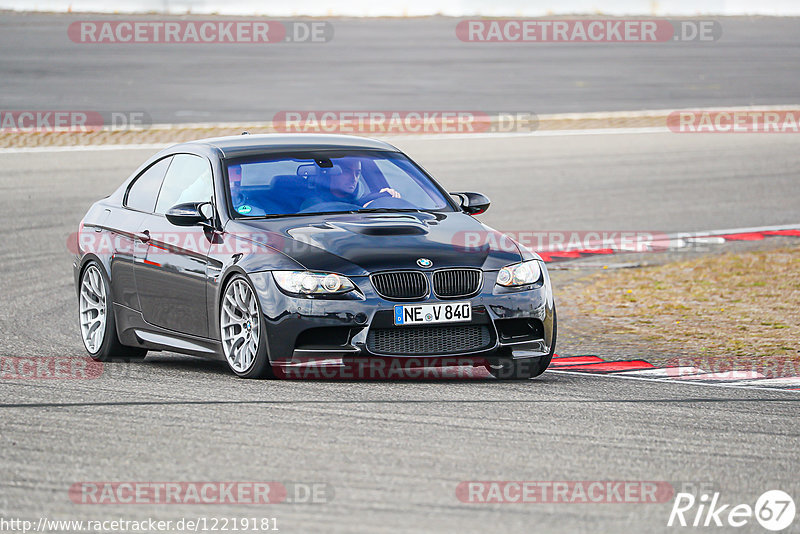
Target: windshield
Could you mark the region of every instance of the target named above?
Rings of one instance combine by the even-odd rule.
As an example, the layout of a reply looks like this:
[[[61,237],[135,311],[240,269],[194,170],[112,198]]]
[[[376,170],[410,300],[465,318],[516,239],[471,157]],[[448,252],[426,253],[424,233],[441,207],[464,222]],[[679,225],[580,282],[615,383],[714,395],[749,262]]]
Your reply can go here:
[[[404,155],[393,152],[273,155],[254,161],[250,159],[245,162],[227,162],[228,183],[233,210],[239,216],[248,217],[366,211],[440,210],[453,211],[452,205],[446,197],[423,172]]]

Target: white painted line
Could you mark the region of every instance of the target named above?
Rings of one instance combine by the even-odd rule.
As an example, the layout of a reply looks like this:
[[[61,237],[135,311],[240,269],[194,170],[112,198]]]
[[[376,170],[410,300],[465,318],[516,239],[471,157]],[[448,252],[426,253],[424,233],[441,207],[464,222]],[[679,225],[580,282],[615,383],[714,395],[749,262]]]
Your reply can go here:
[[[619,372],[615,374],[630,376],[637,376],[653,378],[674,378],[691,375],[700,374],[705,374],[708,372],[699,368],[688,366],[682,367],[674,367],[649,369],[630,371]]]
[[[643,110],[605,111],[544,114],[535,115],[539,122],[618,119],[647,118],[665,119],[671,114],[677,111],[706,111],[710,112],[721,111],[739,112],[760,111],[795,111],[800,108],[800,104],[781,104],[779,105],[766,105],[723,107],[710,107],[666,108]],[[158,131],[184,129],[202,130],[219,129],[229,129],[233,130],[248,129],[275,129],[275,124],[282,125],[283,121],[264,120],[251,122],[241,121],[216,121],[198,122],[156,123],[151,125],[146,129]],[[355,132],[351,134],[344,134],[340,132],[330,132],[331,135],[380,135],[380,132]],[[501,120],[501,114],[488,115],[489,122],[495,123]],[[274,131],[271,135],[280,135],[287,132]],[[658,127],[667,131],[671,131],[666,127]],[[586,131],[586,128],[573,131]],[[327,135],[326,131],[319,134]],[[544,131],[558,131],[556,130],[541,130]],[[620,128],[608,128],[614,130]],[[400,112],[403,110],[394,110]]]
[[[370,137],[388,142],[401,141],[426,140],[461,140],[476,139],[480,140],[491,139],[535,137],[550,137],[596,135],[633,135],[663,133],[671,133],[669,129],[664,127],[646,127],[641,128],[612,128],[568,130],[545,130],[530,132],[489,133],[437,134],[417,134],[386,136],[372,134]],[[162,149],[182,142],[175,143],[151,144],[80,145],[71,146],[0,148],[0,154],[11,153],[40,152],[57,152],[107,150],[156,149]],[[708,233],[695,233],[675,234],[676,238],[701,237],[708,237]],[[799,227],[792,225],[791,230]]]
[[[766,378],[763,374],[753,371],[743,371],[731,370],[733,371],[717,372],[708,372],[703,374],[699,374],[683,376],[675,376],[671,379],[682,380],[720,380],[724,381],[745,380],[752,380]]]
[[[698,244],[722,244],[726,242],[726,239],[722,237],[695,237],[693,238],[686,238],[686,242],[687,241]]]
[[[638,128],[609,128],[565,130],[539,130],[531,132],[481,133],[437,134],[418,134],[383,136],[372,135],[379,139],[388,141],[397,140],[407,141],[417,139],[425,140],[448,139],[480,139],[522,137],[553,137],[587,135],[645,134],[654,133],[672,133],[667,127],[640,127]]]
[[[399,140],[472,139],[504,138],[513,137],[549,137],[591,135],[614,135],[660,133],[673,133],[666,125],[655,127],[632,127],[559,130],[537,130],[530,132],[495,132],[448,134],[431,134],[382,135],[378,133],[365,132],[359,135],[389,140],[395,139]],[[666,118],[670,113],[683,110],[669,109],[652,110],[548,114],[538,115],[539,122],[557,121],[604,120],[642,118]],[[167,144],[145,144],[93,145],[38,147],[0,148],[0,153],[56,152],[103,150],[158,149],[167,147],[174,143]],[[188,130],[223,129],[245,130],[259,128],[273,128],[275,124],[271,121],[248,123],[238,122],[174,123],[154,124],[149,127],[150,131]],[[756,106],[739,106],[728,108],[685,108],[706,111],[750,111],[757,110],[768,111],[797,110],[798,104],[786,105]]]
[[[686,107],[678,109],[674,108],[663,108],[633,111],[632,110],[618,111],[580,112],[569,113],[547,114],[538,115],[539,120],[564,120],[587,119],[657,117],[667,116],[676,111],[734,111],[792,111],[797,110],[800,104],[778,104],[761,106],[759,105],[726,107]]]
[[[642,267],[642,263],[620,263],[612,264],[584,262],[576,262],[576,260],[584,258],[577,258],[574,260],[566,260],[555,262],[548,262],[548,270],[570,270],[593,269],[621,269]]]
[[[765,391],[776,392],[786,392],[795,394],[799,391],[786,389],[781,389],[773,387],[759,387],[757,384],[751,387],[743,388],[739,385],[733,384],[729,382],[715,382],[711,381],[707,382],[653,378],[621,375],[620,373],[610,373],[606,374],[596,373],[590,373],[575,371],[548,369],[546,373],[562,374],[590,378],[607,378],[623,380],[629,380],[650,382],[678,384],[683,385],[708,387],[727,388]],[[756,384],[761,380],[756,380],[751,383]]]
[[[740,387],[749,387],[754,385],[768,387],[770,386],[775,387],[800,387],[800,377],[782,377],[780,378],[764,379],[752,381],[745,381],[732,383],[729,385]]]
[[[591,255],[595,249],[610,249],[616,253],[638,252],[636,253],[671,251],[679,250],[687,247],[689,242],[708,244],[722,244],[729,240],[718,236],[734,234],[758,233],[767,231],[794,230],[800,229],[800,224],[791,224],[768,227],[723,229],[700,232],[682,232],[665,235],[657,239],[638,241],[634,243],[626,243],[624,238],[617,242],[609,243],[603,240],[593,240],[584,244],[585,248],[581,249],[559,246],[537,250],[537,252],[546,254],[562,252],[577,252]],[[565,263],[574,262],[583,258],[572,258],[560,260]]]
[[[381,136],[373,135],[374,138],[387,141],[400,140],[404,141],[415,140],[478,139],[521,137],[550,137],[584,135],[635,134],[652,133],[659,133],[670,132],[665,128],[612,128],[608,129],[562,130],[510,133],[448,134],[416,134],[401,136]],[[100,150],[127,150],[150,149],[162,149],[182,142],[174,143],[144,144],[79,145],[73,146],[52,146],[0,148],[0,154],[20,153],[89,151]]]
[[[712,230],[700,232],[681,232],[669,235],[669,239],[686,239],[712,237],[716,236],[732,234],[758,233],[768,231],[791,230],[796,230],[800,229],[800,223],[772,226],[737,228],[733,228],[717,230]]]
[[[800,224],[790,224],[762,227],[738,228],[721,229],[698,232],[681,232],[667,235],[662,239],[644,242],[654,250],[652,252],[662,252],[679,250],[686,247],[688,241],[700,242],[710,244],[722,244],[729,241],[721,235],[756,233],[786,230],[800,230]],[[646,250],[631,250],[616,243],[606,244],[601,241],[591,241],[585,245],[591,248],[571,250],[573,252],[578,252],[591,255],[594,248],[610,248],[615,254],[631,252],[651,252]],[[556,263],[566,264],[566,269],[570,265],[584,266],[585,264],[580,262],[583,258],[579,257],[560,260]],[[545,249],[536,252],[547,254],[551,252],[559,252]]]

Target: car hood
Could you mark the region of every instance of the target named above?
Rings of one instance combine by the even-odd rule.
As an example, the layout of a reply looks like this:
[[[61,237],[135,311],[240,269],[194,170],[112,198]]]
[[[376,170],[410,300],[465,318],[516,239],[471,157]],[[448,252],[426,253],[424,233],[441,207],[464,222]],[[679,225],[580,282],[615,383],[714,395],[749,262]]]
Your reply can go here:
[[[404,212],[400,213],[366,213],[323,215],[252,220],[232,220],[226,227],[226,233],[267,245],[290,257],[309,270],[330,271],[351,276],[365,275],[377,271],[399,269],[421,269],[416,260],[423,258],[431,260],[430,269],[453,267],[476,267],[485,270],[496,270],[522,259],[518,245],[509,238],[463,213]],[[251,270],[272,270],[268,256],[264,256],[260,266],[249,261]]]

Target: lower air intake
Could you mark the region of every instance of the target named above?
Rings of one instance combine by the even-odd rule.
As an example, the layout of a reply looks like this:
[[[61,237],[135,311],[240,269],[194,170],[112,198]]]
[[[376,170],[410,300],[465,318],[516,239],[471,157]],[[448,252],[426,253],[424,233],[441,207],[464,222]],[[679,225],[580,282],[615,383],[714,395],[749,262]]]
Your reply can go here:
[[[370,352],[377,354],[400,355],[430,355],[453,354],[477,351],[490,348],[492,341],[489,328],[485,325],[462,325],[456,326],[397,327],[370,330],[367,338],[367,347]]]

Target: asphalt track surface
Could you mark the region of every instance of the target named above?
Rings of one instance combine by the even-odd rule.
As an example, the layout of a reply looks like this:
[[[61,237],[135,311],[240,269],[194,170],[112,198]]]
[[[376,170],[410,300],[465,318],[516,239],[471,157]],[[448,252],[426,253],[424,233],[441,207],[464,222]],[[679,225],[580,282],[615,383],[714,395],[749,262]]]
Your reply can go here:
[[[410,531],[475,532],[666,532],[671,504],[465,504],[454,493],[459,482],[471,480],[613,480],[667,481],[677,488],[703,485],[721,493],[724,502],[753,504],[763,491],[778,488],[798,496],[798,392],[747,390],[548,373],[533,381],[504,383],[489,379],[462,381],[246,381],[235,378],[222,363],[157,352],[139,363],[113,363],[95,380],[1,380],[0,391],[0,513],[2,517],[77,519],[179,519],[183,517],[277,517],[282,532],[336,531],[383,532]],[[666,133],[548,137],[401,139],[397,143],[451,188],[483,190],[495,203],[483,219],[499,229],[658,229],[672,231],[796,223],[800,196],[793,173],[800,157],[795,136],[734,135],[681,135]],[[154,150],[0,153],[0,204],[4,215],[0,323],[3,356],[84,356],[77,325],[77,307],[66,240],[91,202],[108,193]],[[68,499],[68,487],[79,481],[267,481],[329,484],[333,491],[327,504],[233,505],[75,505]],[[573,354],[568,336],[560,338],[559,353]],[[741,532],[762,531],[752,524]]]
[[[0,13],[0,110],[145,111],[153,122],[264,121],[280,110],[456,110],[545,113],[790,104],[797,103],[799,49],[796,38],[797,18],[718,18],[723,34],[717,42],[508,44],[464,43],[456,38],[455,27],[460,19],[437,17],[417,19],[331,19],[335,35],[329,43],[231,44],[222,45],[188,44],[90,45],[71,42],[66,29],[74,21],[103,19],[109,16],[85,14],[60,15]],[[159,20],[158,14],[137,17],[144,20]]]

